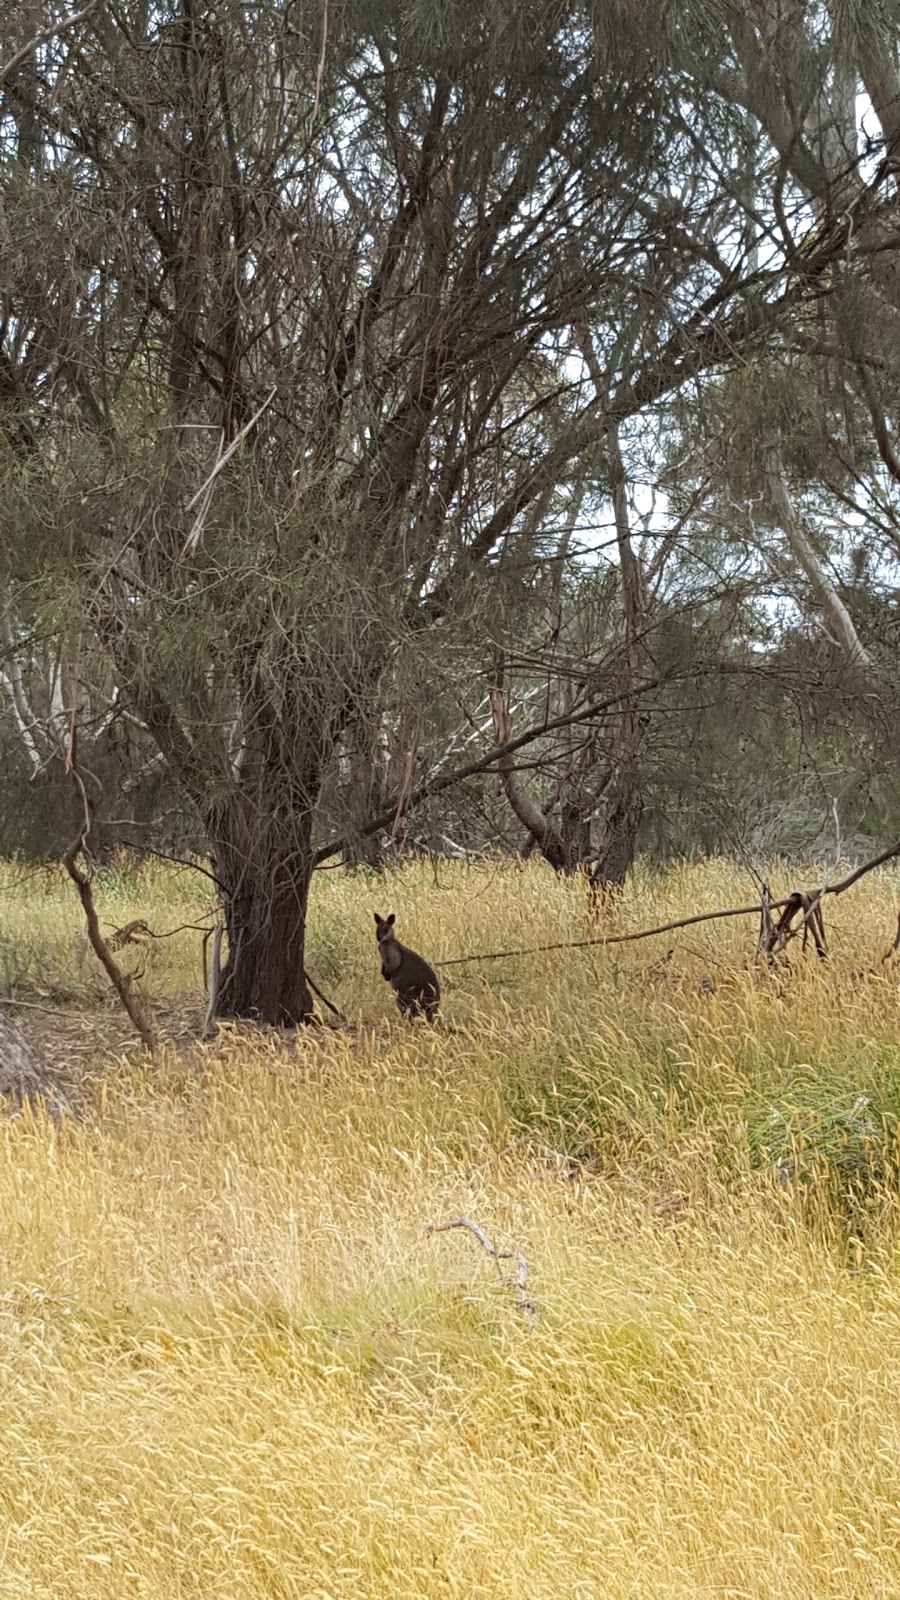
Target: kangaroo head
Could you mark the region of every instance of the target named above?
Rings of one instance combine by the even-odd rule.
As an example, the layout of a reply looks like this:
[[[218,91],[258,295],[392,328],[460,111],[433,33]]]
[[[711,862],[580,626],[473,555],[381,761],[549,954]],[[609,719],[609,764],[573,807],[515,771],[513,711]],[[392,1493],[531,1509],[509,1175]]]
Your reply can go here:
[[[386,919],[382,919],[378,913],[374,913],[376,928],[376,938],[379,943],[395,937],[394,930],[395,914],[390,914]]]

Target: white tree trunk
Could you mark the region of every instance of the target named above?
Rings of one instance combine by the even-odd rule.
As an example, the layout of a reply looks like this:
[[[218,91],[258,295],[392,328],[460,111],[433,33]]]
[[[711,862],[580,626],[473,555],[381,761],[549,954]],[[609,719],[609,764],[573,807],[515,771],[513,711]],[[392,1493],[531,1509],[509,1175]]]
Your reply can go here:
[[[787,537],[794,558],[808,580],[826,622],[829,633],[848,661],[859,667],[870,668],[872,664],[870,657],[860,641],[850,614],[840,597],[833,581],[810,541],[788,491],[779,451],[771,446],[766,453],[766,483],[772,508]]]

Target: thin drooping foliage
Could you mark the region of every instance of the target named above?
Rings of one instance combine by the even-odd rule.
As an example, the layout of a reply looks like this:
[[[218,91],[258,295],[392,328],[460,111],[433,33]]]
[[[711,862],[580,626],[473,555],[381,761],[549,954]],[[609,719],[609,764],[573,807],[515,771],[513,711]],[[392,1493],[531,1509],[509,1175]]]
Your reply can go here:
[[[212,857],[228,930],[228,958],[217,993],[222,1012],[293,1023],[310,1012],[303,957],[310,876],[332,840],[375,861],[375,818],[398,840],[416,796],[459,789],[457,748],[477,728],[484,766],[495,766],[540,696],[549,737],[501,773],[506,814],[561,871],[586,865],[600,884],[622,884],[650,815],[644,799],[675,703],[759,666],[759,645],[773,646],[770,582],[827,638],[829,717],[839,693],[866,707],[864,770],[884,768],[871,708],[891,700],[875,616],[866,636],[832,573],[820,520],[837,505],[878,544],[870,575],[895,537],[889,404],[898,295],[889,262],[896,125],[890,59],[847,11],[645,5],[612,25],[600,6],[328,6],[302,17],[277,0],[254,10],[182,0],[170,10],[88,8],[75,19],[20,5],[2,72],[0,352],[5,730],[38,781],[77,724],[84,752],[95,752],[92,804],[143,843],[159,842],[165,816]],[[801,718],[822,666],[810,645],[796,676],[778,673]],[[871,111],[862,132],[847,109],[862,86]],[[729,805],[720,782],[705,809]]]

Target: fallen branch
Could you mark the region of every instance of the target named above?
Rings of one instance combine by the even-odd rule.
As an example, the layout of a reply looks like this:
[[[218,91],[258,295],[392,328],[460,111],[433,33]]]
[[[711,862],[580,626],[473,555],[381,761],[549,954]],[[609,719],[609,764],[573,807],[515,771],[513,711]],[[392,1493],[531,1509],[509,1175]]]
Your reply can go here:
[[[77,1015],[77,1009],[71,1008],[54,1007],[13,997],[0,996],[0,1006],[7,1006],[40,1012],[46,1014],[71,1019],[73,1015]]]
[[[537,1307],[525,1291],[528,1275],[528,1267],[524,1256],[518,1251],[500,1249],[495,1245],[481,1228],[469,1218],[462,1216],[442,1224],[426,1224],[426,1231],[436,1233],[462,1228],[470,1232],[484,1249],[488,1253],[498,1262],[505,1260],[513,1260],[517,1264],[512,1283],[515,1292],[518,1309],[525,1315],[533,1316],[537,1315]]]
[[[879,866],[900,855],[900,841],[897,841],[874,858],[862,864],[851,872],[847,877],[835,884],[827,885],[822,891],[823,895],[839,895],[854,885],[860,878]]]
[[[767,886],[763,886],[761,901],[750,905],[696,914],[630,933],[598,936],[580,940],[555,942],[538,946],[469,955],[434,962],[435,967],[445,967],[475,962],[510,958],[567,949],[576,949],[617,944],[642,940],[659,934],[710,921],[750,915],[762,917],[760,943],[769,929],[785,926],[783,917],[776,926],[771,916],[772,911],[794,907],[793,915],[801,908],[805,911],[802,921],[791,931],[793,935],[801,932],[811,920],[824,896],[841,894],[856,884],[864,875],[900,855],[900,840],[856,869],[844,879],[812,892],[798,891],[776,902],[769,899]],[[814,940],[818,933],[812,928]]]
[[[107,944],[110,951],[117,951],[129,944],[140,944],[144,938],[153,936],[146,922],[142,919],[135,919],[121,927],[111,924],[106,924],[113,927],[112,936],[107,939]]]
[[[777,921],[771,915],[772,902],[764,898],[761,930],[757,949],[771,965],[776,955],[782,952],[791,939],[802,933],[802,947],[804,952],[811,932],[818,958],[823,959],[828,955],[821,901],[824,891],[816,890],[811,892],[796,891],[789,896]],[[794,925],[794,919],[799,911],[803,913],[800,922]]]
[[[531,947],[470,955],[434,962],[435,967],[443,967],[474,962],[508,958],[567,949],[576,949],[637,941],[662,933],[704,922],[745,915],[759,915],[760,909],[759,903],[748,906],[693,915],[646,929],[624,934],[599,936],[573,941],[562,941]],[[772,903],[777,906],[788,904],[787,900]]]

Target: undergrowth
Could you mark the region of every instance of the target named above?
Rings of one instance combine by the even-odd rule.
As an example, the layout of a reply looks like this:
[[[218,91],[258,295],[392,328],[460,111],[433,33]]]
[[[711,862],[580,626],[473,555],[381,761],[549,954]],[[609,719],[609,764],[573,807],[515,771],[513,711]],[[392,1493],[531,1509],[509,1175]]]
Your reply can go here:
[[[56,1129],[29,1113],[0,1124],[0,1415],[4,1444],[0,1596],[156,1600],[473,1597],[800,1597],[894,1596],[900,1585],[900,1405],[895,1378],[900,1302],[895,1252],[900,1061],[896,969],[879,961],[896,921],[898,877],[878,873],[833,907],[830,960],[761,973],[752,963],[753,922],[708,925],[647,943],[446,969],[442,1028],[404,1025],[379,974],[371,911],[396,911],[400,936],[433,960],[592,934],[584,894],[537,867],[411,868],[395,879],[324,873],[314,889],[309,967],[354,1026],[289,1036],[225,1028],[212,1044],[165,1048],[156,1062],[97,1054],[82,1085],[82,1120]],[[108,1006],[67,882],[4,868],[0,882],[0,945],[12,953],[5,981],[17,999],[102,1019]],[[100,914],[114,926],[142,916],[158,934],[203,919],[209,885],[171,868],[121,869],[97,887]],[[722,861],[637,880],[598,931],[638,927],[745,898],[738,872]],[[155,1001],[202,1011],[198,930],[123,951]],[[466,1231],[425,1231],[463,1214],[526,1260],[535,1316],[521,1315],[505,1261],[494,1262]],[[52,1051],[60,1018],[23,1009],[18,1019]]]

